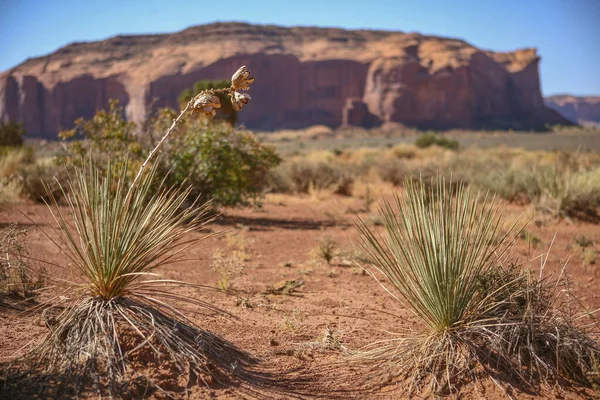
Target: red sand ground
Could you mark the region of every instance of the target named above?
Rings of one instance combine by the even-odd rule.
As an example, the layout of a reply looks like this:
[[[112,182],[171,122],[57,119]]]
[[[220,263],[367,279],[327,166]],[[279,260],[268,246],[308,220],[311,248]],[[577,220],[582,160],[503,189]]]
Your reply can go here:
[[[226,209],[220,222],[211,226],[215,230],[227,230],[235,233],[228,239],[224,235],[206,240],[200,248],[190,250],[189,257],[201,259],[182,263],[164,271],[165,277],[184,280],[194,283],[216,286],[217,275],[210,267],[212,255],[219,248],[227,255],[242,243],[246,248],[245,275],[233,281],[234,293],[229,295],[216,291],[197,290],[189,292],[239,317],[241,322],[222,317],[206,318],[191,311],[190,316],[200,327],[223,337],[260,358],[268,371],[284,374],[293,382],[308,379],[301,390],[303,398],[340,398],[400,398],[397,383],[392,383],[371,393],[343,393],[344,388],[352,388],[356,378],[345,380],[356,368],[346,363],[328,369],[330,363],[340,360],[341,352],[309,348],[302,343],[319,341],[328,326],[342,334],[342,344],[350,349],[357,349],[375,340],[390,337],[386,332],[418,327],[417,320],[406,310],[393,301],[372,278],[355,266],[327,265],[311,262],[311,251],[325,235],[332,236],[341,251],[349,251],[357,245],[356,215],[351,207],[360,208],[360,200],[333,197],[326,200],[283,196],[269,199],[261,209]],[[600,225],[583,222],[546,220],[540,224],[530,223],[528,229],[542,240],[542,248],[546,248],[557,234],[548,263],[548,271],[556,270],[560,260],[570,256],[568,273],[572,275],[575,293],[581,296],[585,305],[592,308],[600,308],[600,274],[598,265],[584,265],[581,253],[568,250],[575,236],[583,234],[600,248]],[[0,361],[11,361],[32,340],[47,332],[38,315],[13,314],[0,323]],[[67,268],[66,259],[35,224],[27,238],[32,256],[64,267],[46,266],[54,276],[72,277]],[[51,225],[46,224],[51,218],[45,206],[36,204],[25,204],[0,214],[0,225],[16,221],[31,224],[22,212],[48,233]],[[463,388],[458,398],[505,398],[501,391],[489,381]],[[191,398],[240,398],[244,395],[230,388],[216,388],[197,385],[191,389]],[[266,288],[282,280],[302,280],[306,283],[290,296],[260,295]],[[564,391],[557,389],[541,396],[545,398],[591,398],[595,395],[588,391]],[[292,398],[291,391],[277,394],[258,390],[258,398]],[[519,240],[514,252],[525,259],[530,252],[525,241]],[[514,218],[527,209],[510,205],[507,210],[510,218]],[[238,297],[247,299],[253,308],[237,305]],[[516,398],[541,398],[529,394],[514,392]],[[339,217],[341,204],[350,211]],[[11,393],[4,393],[5,398],[11,398]]]

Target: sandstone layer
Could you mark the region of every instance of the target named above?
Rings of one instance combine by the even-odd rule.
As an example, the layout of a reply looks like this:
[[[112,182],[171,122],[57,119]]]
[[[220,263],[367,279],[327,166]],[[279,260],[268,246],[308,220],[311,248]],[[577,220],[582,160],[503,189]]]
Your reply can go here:
[[[555,110],[568,119],[573,122],[585,125],[600,125],[600,96],[589,96],[579,97],[567,95],[557,95],[546,98],[545,102],[548,107]]]
[[[400,123],[421,128],[495,128],[536,129],[551,124],[570,124],[568,120],[546,107],[541,94],[538,65],[540,59],[534,48],[502,53],[478,49],[462,40],[420,35],[415,33],[300,27],[291,28],[233,23],[214,23],[190,28],[174,34],[118,36],[103,41],[71,44],[49,55],[30,59],[0,75],[0,121],[14,120],[23,122],[30,137],[54,138],[59,130],[71,127],[77,117],[89,118],[99,109],[106,108],[110,99],[115,98],[125,105],[127,118],[137,122],[143,121],[150,109],[165,106],[176,108],[179,94],[198,80],[226,78],[241,65],[247,65],[257,78],[251,92],[254,101],[240,116],[240,122],[253,129],[299,128],[319,124],[335,127],[345,124],[371,126],[388,122]]]

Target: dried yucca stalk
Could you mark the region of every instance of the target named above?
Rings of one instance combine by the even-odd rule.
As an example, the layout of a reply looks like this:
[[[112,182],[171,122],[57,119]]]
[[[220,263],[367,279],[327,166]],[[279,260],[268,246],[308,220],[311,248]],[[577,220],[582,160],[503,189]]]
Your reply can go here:
[[[195,112],[199,112],[208,115],[215,115],[216,109],[221,107],[220,101],[216,93],[225,93],[230,95],[233,108],[238,111],[251,100],[250,94],[239,91],[249,89],[255,78],[251,77],[251,72],[246,66],[242,66],[232,75],[230,88],[220,89],[210,89],[201,92],[191,99],[180,113],[178,117],[174,119],[172,124],[165,134],[150,153],[140,169],[133,182],[132,186],[134,186],[147,166],[153,156],[162,146],[177,125],[188,111]]]

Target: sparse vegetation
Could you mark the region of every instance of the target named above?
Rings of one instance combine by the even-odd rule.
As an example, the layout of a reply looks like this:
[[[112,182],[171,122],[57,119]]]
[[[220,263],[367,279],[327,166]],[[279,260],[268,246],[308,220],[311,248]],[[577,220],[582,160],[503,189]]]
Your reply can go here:
[[[484,150],[479,149],[451,150],[436,146],[422,148],[406,145],[398,145],[389,149],[346,149],[341,155],[334,157],[329,153],[319,151],[291,157],[273,172],[270,178],[272,191],[292,193],[306,193],[312,188],[330,188],[331,194],[340,193],[337,189],[342,176],[349,173],[354,183],[358,182],[362,184],[372,182],[374,177],[395,186],[401,186],[407,178],[416,179],[442,175],[449,179],[471,185],[480,190],[489,191],[509,201],[521,204],[534,204],[540,210],[558,218],[597,218],[597,212],[600,207],[600,180],[598,176],[600,169],[600,157],[595,153],[573,152],[531,152],[507,148]]]
[[[19,181],[19,177],[18,173],[21,167],[31,161],[31,152],[26,149],[20,148],[6,148],[4,149],[0,148],[0,208],[9,204],[16,202],[21,194],[22,186]]]
[[[218,280],[217,284],[220,289],[226,292],[231,290],[234,279],[240,276],[244,273],[244,268],[243,261],[236,255],[227,256],[220,252],[216,252],[213,256],[211,267],[218,275]]]
[[[329,236],[325,236],[318,240],[318,245],[311,251],[311,255],[315,260],[322,261],[329,265],[332,261],[336,255],[337,249],[337,243]]]
[[[585,248],[589,247],[593,245],[593,241],[584,235],[577,235],[574,239],[575,244],[581,247],[581,248]]]
[[[594,265],[596,262],[597,256],[597,252],[592,248],[585,248],[583,251],[583,258],[584,264],[589,265]]]
[[[284,316],[282,323],[282,328],[287,331],[294,333],[298,333],[303,327],[303,323],[305,318],[301,311],[295,307],[289,315]]]
[[[438,397],[460,391],[464,385],[488,377],[510,397],[522,389],[530,394],[572,383],[599,388],[600,350],[595,313],[584,310],[581,302],[597,304],[593,295],[580,300],[573,294],[582,284],[580,274],[574,290],[559,258],[543,252],[533,273],[513,255],[529,250],[538,255],[541,245],[549,243],[548,228],[566,225],[569,234],[560,236],[560,251],[572,250],[577,270],[587,274],[582,287],[598,288],[592,275],[597,261],[595,222],[600,205],[600,155],[582,151],[534,151],[497,146],[497,133],[429,132],[339,130],[324,126],[262,135],[261,141],[278,141],[280,154],[288,153],[283,163],[274,146],[259,141],[256,135],[234,127],[238,110],[251,99],[242,92],[253,80],[244,67],[230,81],[200,82],[181,95],[182,111],[160,110],[139,127],[126,120],[118,102],[64,133],[63,150],[53,151],[38,143],[37,153],[22,144],[0,147],[0,206],[28,199],[48,202],[58,228],[46,232],[46,242],[55,242],[66,255],[50,268],[71,267],[72,271],[47,278],[57,289],[41,315],[49,330],[30,352],[13,363],[32,380],[14,384],[0,373],[0,388],[23,388],[34,380],[75,389],[68,395],[128,397],[226,397],[258,380],[256,397],[271,397],[263,392],[274,381],[294,384],[264,368],[257,376],[249,375],[255,359],[225,340],[204,330],[204,317],[224,313],[197,295],[203,287],[214,291],[215,282],[202,282],[211,268],[217,275],[216,287],[234,296],[224,302],[242,322],[251,315],[249,327],[219,317],[216,327],[244,345],[264,335],[257,345],[268,362],[269,354],[299,357],[293,362],[310,362],[308,379],[327,379],[327,387],[339,386],[329,381],[343,376],[344,395],[354,389],[343,374],[350,373],[361,390],[367,386],[358,377],[367,375],[369,382],[394,383],[404,396]],[[0,300],[34,298],[47,281],[30,267],[22,228],[0,225]],[[228,215],[219,223],[232,228],[206,258],[190,248],[213,232],[209,197]],[[368,365],[371,375],[353,367],[325,376],[318,367],[323,352],[342,353]],[[347,223],[351,214],[359,214],[363,249],[337,247],[355,233]],[[525,209],[539,224],[531,231],[509,222]],[[373,290],[373,276],[402,307],[399,313]],[[4,209],[1,222],[10,221],[21,209]],[[32,216],[41,207],[27,200],[24,213]],[[469,143],[492,143],[488,149],[470,148]],[[228,385],[228,379],[238,376],[248,381]],[[571,234],[581,225],[590,230],[583,235]],[[232,210],[226,207],[252,204],[258,207]],[[35,246],[43,245],[39,230],[34,233]],[[178,280],[182,274],[198,280],[192,283]],[[265,205],[259,209],[261,196],[270,190]],[[503,209],[500,198],[516,203]],[[378,200],[381,205],[380,213],[371,212]],[[356,352],[366,339],[374,343]],[[385,201],[394,190],[398,193],[392,202]],[[241,289],[238,277],[248,274]],[[186,260],[181,271],[174,263]],[[339,330],[347,320],[352,328]],[[253,329],[249,338],[239,333]]]
[[[44,270],[35,270],[30,266],[29,257],[29,253],[24,242],[27,230],[19,227],[17,224],[12,224],[0,230],[0,308],[4,305],[18,306],[20,302],[37,297],[39,290],[45,286]]]

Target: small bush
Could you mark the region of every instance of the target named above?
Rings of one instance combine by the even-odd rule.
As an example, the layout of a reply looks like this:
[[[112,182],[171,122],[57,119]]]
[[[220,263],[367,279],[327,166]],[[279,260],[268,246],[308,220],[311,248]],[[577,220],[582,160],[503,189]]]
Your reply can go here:
[[[353,192],[354,184],[354,177],[347,173],[342,176],[335,189],[334,193],[343,196],[352,196]]]
[[[34,160],[34,154],[32,150],[28,148],[5,148],[0,150],[0,177],[5,178],[11,178],[17,176],[20,168],[24,165],[32,163]]]
[[[380,178],[385,182],[391,183],[395,186],[400,186],[411,173],[410,169],[407,165],[405,161],[397,158],[389,158],[391,159],[386,159],[379,163],[377,167],[377,172]]]
[[[589,265],[593,265],[596,263],[597,253],[593,248],[585,248],[583,251],[583,258],[584,264]]]
[[[231,289],[234,279],[242,275],[243,275],[244,269],[243,262],[239,257],[233,256],[226,256],[219,252],[216,252],[213,256],[211,267],[218,275],[218,282],[217,284],[220,289],[226,292]]]
[[[460,147],[458,141],[441,136],[434,133],[429,132],[424,134],[419,135],[415,142],[415,145],[420,148],[425,148],[430,147],[434,145],[447,149],[452,150],[456,150]]]
[[[29,255],[23,240],[28,230],[19,228],[17,224],[12,224],[0,231],[0,306],[12,300],[17,300],[30,299],[37,296],[37,291],[43,287],[45,282],[43,274],[43,271],[33,271],[29,263]]]
[[[318,245],[311,252],[312,257],[317,260],[321,260],[326,262],[327,264],[331,264],[331,262],[334,258],[336,254],[337,250],[337,243],[329,236],[325,236],[318,241]]]
[[[555,217],[566,216],[591,215],[595,216],[600,205],[600,166],[590,170],[574,170],[569,167],[562,166],[559,164],[545,167],[539,170],[538,176],[538,185],[540,189],[540,199],[538,204],[541,208],[550,211]]]
[[[127,166],[125,178],[132,180],[148,152],[146,149],[150,149],[152,139],[148,137],[137,137],[136,132],[136,125],[124,119],[124,110],[116,100],[111,100],[109,110],[100,110],[89,120],[79,119],[75,121],[75,129],[63,131],[58,135],[65,143],[66,152],[57,157],[57,164],[62,165],[70,165],[81,166],[83,162],[91,156],[96,160],[96,164],[99,168],[103,168],[109,163],[114,167],[113,171],[121,170],[123,166]]]
[[[350,196],[352,192],[354,181],[354,174],[346,168],[338,164],[323,161],[301,160],[290,161],[282,165],[274,171],[270,178],[273,191],[293,193],[308,193],[312,190],[332,190],[333,193]]]
[[[12,148],[0,149],[0,207],[4,207],[17,201],[22,191],[22,186],[19,174],[20,169],[31,161],[32,157],[32,153],[29,149],[21,148],[16,149]]]
[[[396,157],[402,159],[411,159],[415,158],[416,155],[418,150],[415,146],[401,143],[392,148],[392,154]]]
[[[22,189],[21,194],[32,200],[40,202],[50,200],[48,190],[55,199],[60,200],[62,197],[62,192],[58,183],[66,175],[66,170],[58,165],[51,159],[39,160],[34,163],[23,166],[19,172],[21,185]]]
[[[593,241],[585,236],[586,235],[577,235],[574,239],[575,244],[576,244],[582,248],[586,248],[591,246],[593,245]]]
[[[0,147],[21,147],[24,141],[24,137],[26,133],[24,127],[22,123],[17,123],[13,121],[8,121],[10,122],[0,124]]]
[[[161,150],[161,157],[157,160],[159,169],[166,177],[167,183],[173,185],[180,184],[185,181],[192,185],[191,198],[201,196],[203,201],[212,199],[215,204],[234,206],[258,199],[267,187],[269,171],[281,162],[272,146],[262,145],[251,133],[235,129],[224,123],[212,123],[203,118],[190,117],[177,127],[171,136],[170,140]],[[151,148],[175,117],[175,113],[168,109],[162,110],[156,118],[151,122],[148,136],[136,135],[136,125],[124,119],[122,107],[116,102],[111,102],[110,110],[98,112],[90,121],[79,120],[74,130],[61,133],[63,139],[81,136],[86,140],[67,142],[67,154],[59,157],[59,163],[79,163],[91,153],[97,161],[110,158],[112,164],[116,167],[127,165],[126,179],[132,180]]]
[[[8,207],[18,201],[20,194],[22,188],[19,182],[14,180],[10,180],[0,177],[0,209]]]
[[[200,121],[189,122],[185,130],[176,133],[169,144],[164,148],[161,163],[168,174],[167,181],[174,184],[186,181],[193,186],[191,196],[201,196],[205,200],[211,199],[218,204],[231,206],[246,203],[250,200],[257,200],[267,187],[269,171],[280,163],[280,159],[275,152],[274,148],[260,144],[254,135],[249,132],[237,130],[226,124],[220,123],[204,124]]]

